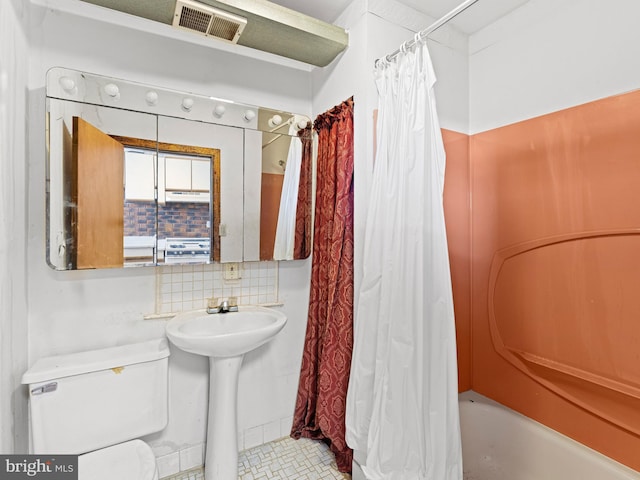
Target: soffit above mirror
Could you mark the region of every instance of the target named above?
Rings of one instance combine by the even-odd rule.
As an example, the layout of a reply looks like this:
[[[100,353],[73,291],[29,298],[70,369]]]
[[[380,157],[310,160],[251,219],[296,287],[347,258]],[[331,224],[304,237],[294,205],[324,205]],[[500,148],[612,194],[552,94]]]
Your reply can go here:
[[[211,7],[246,19],[246,25],[235,44],[271,53],[313,65],[323,67],[332,62],[348,45],[348,33],[341,28],[268,1],[244,0],[204,0],[193,3],[196,8],[200,7],[204,11]],[[172,26],[176,10],[176,0],[141,0],[134,2],[127,0],[82,0],[82,1],[162,23]],[[212,37],[212,42],[221,40]]]

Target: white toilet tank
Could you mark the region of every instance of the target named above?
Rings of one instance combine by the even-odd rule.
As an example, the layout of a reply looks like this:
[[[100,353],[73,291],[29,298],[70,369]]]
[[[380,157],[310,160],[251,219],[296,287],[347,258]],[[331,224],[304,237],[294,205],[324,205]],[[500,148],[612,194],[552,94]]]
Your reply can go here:
[[[168,362],[169,350],[167,340],[161,339],[141,343],[72,354],[48,357],[39,360],[22,376],[22,383],[29,385],[32,444],[33,454],[80,454],[119,443],[162,430],[168,422]]]

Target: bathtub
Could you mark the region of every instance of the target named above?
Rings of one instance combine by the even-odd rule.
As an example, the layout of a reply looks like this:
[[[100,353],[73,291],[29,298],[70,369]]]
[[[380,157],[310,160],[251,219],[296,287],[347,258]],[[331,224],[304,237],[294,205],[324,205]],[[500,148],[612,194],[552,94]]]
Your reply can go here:
[[[640,480],[640,473],[628,468],[569,438],[474,392],[465,392],[459,396],[463,456],[464,480]],[[353,480],[367,480],[358,464],[367,457],[361,452],[354,452]]]

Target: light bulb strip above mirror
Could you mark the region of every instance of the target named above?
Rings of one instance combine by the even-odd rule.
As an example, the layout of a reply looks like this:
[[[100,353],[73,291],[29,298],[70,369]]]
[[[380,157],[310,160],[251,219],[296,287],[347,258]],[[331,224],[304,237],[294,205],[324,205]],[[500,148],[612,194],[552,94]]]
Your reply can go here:
[[[154,86],[58,67],[48,70],[46,91],[47,97],[155,114],[238,127],[258,129],[258,112],[261,107],[204,95],[185,92]]]

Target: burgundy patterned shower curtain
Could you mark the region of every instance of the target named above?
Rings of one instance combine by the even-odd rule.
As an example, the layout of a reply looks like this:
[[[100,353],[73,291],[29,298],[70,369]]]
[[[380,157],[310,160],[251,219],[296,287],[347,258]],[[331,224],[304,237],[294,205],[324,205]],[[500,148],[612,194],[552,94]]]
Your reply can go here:
[[[293,258],[298,259],[307,258],[311,253],[311,237],[312,220],[311,216],[312,202],[312,171],[313,151],[311,125],[307,126],[309,127],[299,130],[298,135],[302,144],[302,158],[297,201],[295,230]]]
[[[352,452],[345,442],[345,407],[351,360],[353,337],[353,98],[317,117],[313,124],[318,136],[317,178],[311,285],[308,320],[299,384],[291,436],[295,438],[304,437],[326,441],[335,455],[338,468],[344,472],[351,472]]]

